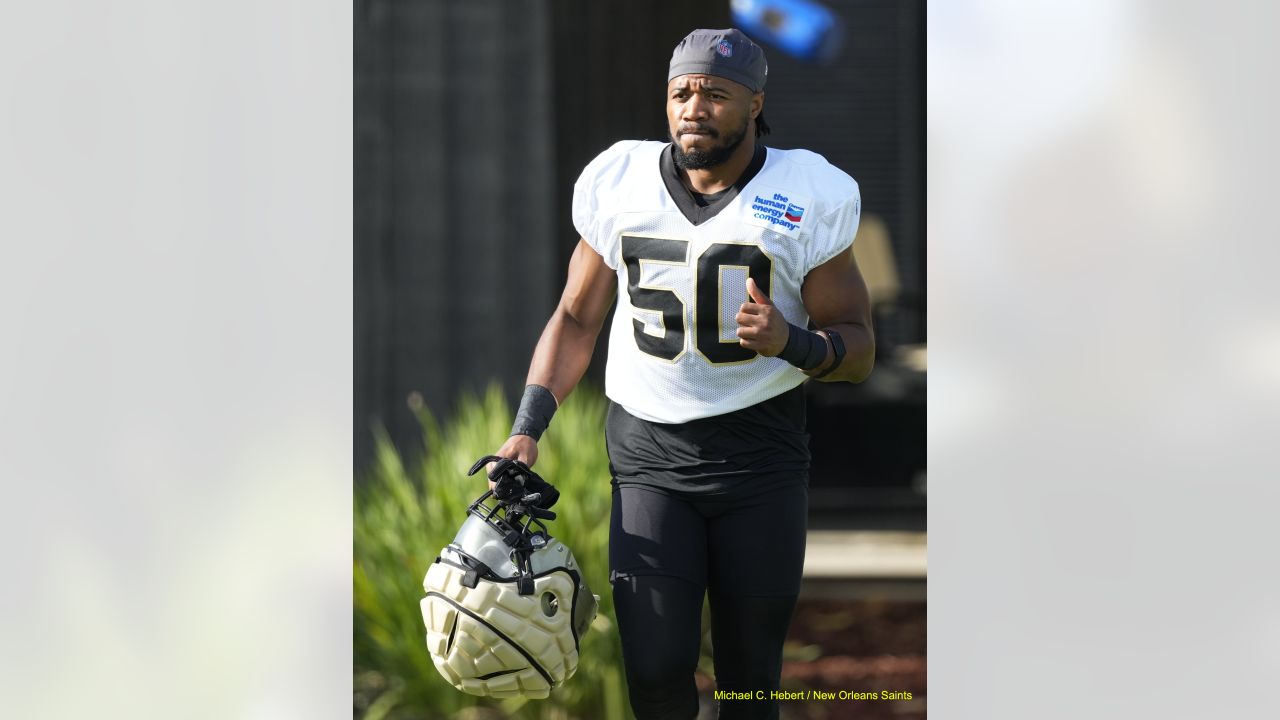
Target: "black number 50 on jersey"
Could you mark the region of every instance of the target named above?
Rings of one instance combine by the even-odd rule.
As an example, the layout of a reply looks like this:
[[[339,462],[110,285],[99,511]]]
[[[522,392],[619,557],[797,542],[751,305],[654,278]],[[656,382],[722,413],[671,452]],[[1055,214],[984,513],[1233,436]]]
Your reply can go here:
[[[627,269],[628,292],[633,308],[660,313],[664,334],[660,338],[645,332],[643,321],[632,318],[635,342],[642,352],[669,361],[677,359],[685,349],[685,303],[673,289],[659,286],[644,286],[640,284],[642,262],[689,267],[689,241],[625,235],[621,239],[621,254]],[[723,267],[743,268],[765,294],[770,294],[772,261],[759,246],[729,243],[711,244],[697,259],[694,279],[695,295],[696,348],[713,364],[734,363],[753,359],[757,353],[734,342],[721,341],[721,299],[723,295]]]

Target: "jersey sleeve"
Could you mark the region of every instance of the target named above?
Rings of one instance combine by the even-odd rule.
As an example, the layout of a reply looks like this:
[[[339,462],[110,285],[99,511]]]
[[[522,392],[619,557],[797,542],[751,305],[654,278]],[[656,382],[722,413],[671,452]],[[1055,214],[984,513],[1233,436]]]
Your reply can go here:
[[[600,154],[586,166],[575,183],[571,211],[573,224],[579,234],[604,260],[611,269],[617,269],[617,256],[616,240],[607,230],[608,224],[605,220],[604,195],[615,181],[619,164],[624,164],[626,154],[636,143],[632,141],[624,141],[615,144]]]
[[[855,239],[860,220],[860,194],[857,184],[853,182],[851,192],[845,196],[843,201],[820,218],[807,249],[804,272],[806,274],[849,248]]]

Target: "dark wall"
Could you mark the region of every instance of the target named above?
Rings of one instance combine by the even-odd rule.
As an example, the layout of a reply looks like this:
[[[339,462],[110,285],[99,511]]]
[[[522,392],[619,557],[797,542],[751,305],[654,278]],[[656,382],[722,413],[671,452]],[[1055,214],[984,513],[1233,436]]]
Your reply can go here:
[[[357,468],[369,457],[371,421],[382,420],[399,445],[413,445],[419,434],[405,403],[410,392],[419,391],[433,408],[446,408],[461,387],[481,387],[492,378],[509,379],[523,373],[538,331],[534,318],[551,312],[554,256],[549,252],[555,232],[551,42],[548,5],[494,0],[366,1],[356,3],[355,142],[355,443]]]
[[[568,216],[572,185],[583,164],[614,141],[628,137],[660,137],[666,61],[674,44],[692,27],[728,25],[727,2],[666,3],[472,0],[357,0],[355,7],[355,196],[354,200],[355,336],[355,467],[365,467],[371,454],[373,422],[382,422],[401,449],[418,445],[419,431],[405,401],[416,390],[434,410],[448,412],[460,389],[480,389],[496,378],[513,398],[523,383],[532,349],[559,295],[576,236]]]

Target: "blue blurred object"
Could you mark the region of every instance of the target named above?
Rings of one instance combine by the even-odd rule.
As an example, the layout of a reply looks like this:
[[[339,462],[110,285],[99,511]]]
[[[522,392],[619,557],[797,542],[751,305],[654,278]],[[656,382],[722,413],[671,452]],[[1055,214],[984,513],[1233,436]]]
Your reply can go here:
[[[767,43],[800,60],[815,62],[829,62],[835,59],[843,44],[843,26],[834,13],[823,4],[810,0],[730,0],[733,24],[755,40]]]

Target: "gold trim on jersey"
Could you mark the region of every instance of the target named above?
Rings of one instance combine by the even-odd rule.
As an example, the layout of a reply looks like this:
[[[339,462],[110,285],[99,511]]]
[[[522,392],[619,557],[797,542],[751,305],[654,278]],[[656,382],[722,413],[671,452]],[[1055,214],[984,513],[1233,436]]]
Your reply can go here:
[[[697,346],[698,307],[697,298],[700,279],[696,266],[691,269],[693,277],[693,296],[694,300],[693,319],[694,351],[711,366],[722,367],[745,365],[756,361],[763,357],[757,350],[752,357],[737,361],[714,362]],[[763,242],[721,240],[707,243],[702,253],[707,252],[712,246],[720,244],[727,245],[753,246],[758,248],[763,255],[768,258],[770,263],[769,288],[771,301],[775,290],[776,271],[777,263],[775,257],[765,249]],[[735,344],[741,346],[739,339],[729,342],[721,340],[723,336],[723,309],[724,291],[722,275],[724,267],[744,267],[748,278],[750,275],[750,266],[732,265],[719,265],[720,270],[717,274],[717,326],[716,339],[723,345]]]
[[[662,311],[638,307],[632,301],[629,291],[629,279],[626,275],[627,271],[625,258],[622,253],[622,240],[623,236],[684,243],[684,258],[683,262],[637,258],[641,277],[643,277],[645,263],[682,267],[690,267],[689,257],[692,241],[653,234],[626,231],[619,233],[618,250],[620,272],[619,281],[627,277],[627,282],[619,289],[626,294],[628,304],[632,311],[632,317],[644,325],[643,332],[651,337],[665,339],[668,331]],[[688,353],[689,337],[689,320],[688,305],[675,287],[660,285],[644,285],[638,279],[636,287],[641,289],[669,291],[681,305],[682,319],[685,325],[680,352],[669,360],[646,351],[637,345],[637,351],[642,355],[655,361],[673,365]],[[648,324],[642,319],[633,317],[635,312],[653,313],[657,315],[657,324],[662,327],[663,335],[658,336],[648,331]],[[694,304],[696,314],[696,292]],[[697,272],[693,272],[695,282]]]

